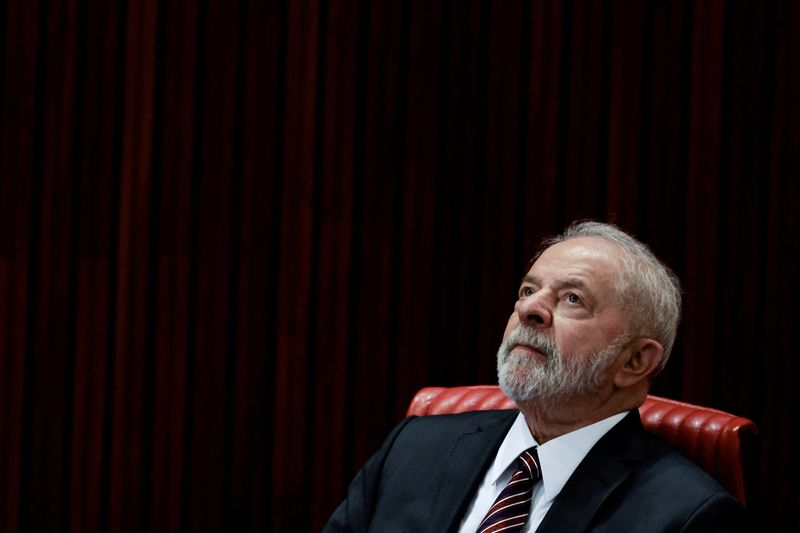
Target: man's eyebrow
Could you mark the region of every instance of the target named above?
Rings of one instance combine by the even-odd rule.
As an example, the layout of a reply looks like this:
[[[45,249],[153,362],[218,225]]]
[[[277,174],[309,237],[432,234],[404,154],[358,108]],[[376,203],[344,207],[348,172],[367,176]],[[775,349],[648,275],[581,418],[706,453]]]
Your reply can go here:
[[[581,289],[581,290],[589,292],[589,289],[584,281],[576,278],[567,278],[567,279],[560,281],[556,285],[558,289],[569,288]],[[534,285],[541,285],[539,278],[529,275],[525,275],[522,280],[522,283],[526,283]]]

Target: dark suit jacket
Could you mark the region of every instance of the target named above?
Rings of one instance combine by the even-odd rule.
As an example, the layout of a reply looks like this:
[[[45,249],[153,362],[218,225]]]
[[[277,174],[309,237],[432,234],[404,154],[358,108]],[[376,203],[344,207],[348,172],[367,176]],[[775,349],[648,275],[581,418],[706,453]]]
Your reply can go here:
[[[339,506],[324,529],[328,533],[344,531],[363,532],[441,532],[457,530],[464,513],[518,411],[481,411],[460,414],[407,418],[393,430],[380,450],[366,464],[351,483],[346,500]],[[638,413],[635,409],[604,436],[582,461],[550,508],[537,532],[619,531],[623,532],[696,531],[745,531],[744,509],[708,475],[659,438],[643,429]]]

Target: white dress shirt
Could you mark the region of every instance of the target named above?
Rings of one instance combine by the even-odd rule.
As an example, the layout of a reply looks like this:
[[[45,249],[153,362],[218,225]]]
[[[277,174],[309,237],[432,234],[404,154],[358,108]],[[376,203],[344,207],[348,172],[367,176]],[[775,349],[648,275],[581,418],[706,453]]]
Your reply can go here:
[[[521,532],[527,533],[536,531],[553,502],[577,467],[597,441],[626,416],[627,412],[622,412],[592,424],[550,440],[537,448],[542,477],[533,487],[530,517]],[[475,533],[484,517],[513,474],[513,464],[520,454],[527,449],[538,444],[531,434],[522,413],[519,414],[499,448],[494,461],[486,473],[460,525],[459,533]]]

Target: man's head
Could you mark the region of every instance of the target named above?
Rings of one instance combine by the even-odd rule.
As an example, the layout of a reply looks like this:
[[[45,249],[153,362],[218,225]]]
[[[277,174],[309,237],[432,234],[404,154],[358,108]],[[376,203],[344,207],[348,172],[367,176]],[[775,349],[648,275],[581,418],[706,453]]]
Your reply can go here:
[[[636,389],[639,397],[647,390],[649,378],[663,368],[674,342],[681,306],[680,285],[674,274],[658,260],[646,246],[614,226],[595,222],[581,222],[571,226],[562,234],[544,242],[523,281],[498,354],[498,374],[503,391],[517,402],[531,400],[544,404],[553,404],[568,398],[593,396],[612,383],[613,390]]]

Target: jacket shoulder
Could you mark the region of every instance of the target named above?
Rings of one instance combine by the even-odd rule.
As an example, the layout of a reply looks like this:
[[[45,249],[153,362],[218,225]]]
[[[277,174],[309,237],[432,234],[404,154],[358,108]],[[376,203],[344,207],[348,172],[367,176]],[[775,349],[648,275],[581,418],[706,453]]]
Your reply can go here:
[[[630,434],[634,443],[633,448],[636,452],[627,457],[630,461],[630,473],[609,496],[599,510],[595,523],[618,526],[625,524],[632,531],[739,531],[746,527],[744,508],[716,480],[663,439],[649,432],[642,431]]]

